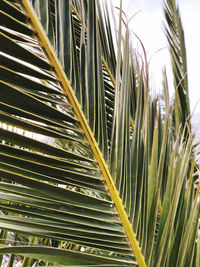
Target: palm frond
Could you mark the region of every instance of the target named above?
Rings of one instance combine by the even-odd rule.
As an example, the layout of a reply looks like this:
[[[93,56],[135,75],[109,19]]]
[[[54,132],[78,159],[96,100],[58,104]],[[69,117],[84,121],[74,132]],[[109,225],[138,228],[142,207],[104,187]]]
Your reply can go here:
[[[121,222],[117,218],[112,222],[106,221],[107,227],[106,233],[103,229],[105,225],[100,226],[101,223],[105,224],[105,218],[98,220],[96,216],[110,213],[111,218],[116,212],[109,194],[116,202],[116,208],[121,214],[122,222],[126,224],[133,243],[135,238],[128,223],[127,216],[124,212],[108,170],[73,92],[69,83],[45,36],[43,31],[28,1],[24,1],[25,11],[30,14],[32,23],[26,26],[32,33],[28,33],[30,38],[36,45],[36,49],[12,39],[5,34],[0,34],[12,45],[4,47],[4,57],[12,58],[14,54],[14,48],[18,49],[19,58],[28,69],[31,62],[30,54],[35,59],[33,71],[48,73],[48,75],[37,80],[37,85],[34,77],[23,73],[23,67],[13,76],[17,78],[11,81],[12,72],[3,67],[4,74],[1,85],[3,113],[2,120],[13,127],[17,127],[18,131],[14,132],[1,128],[1,139],[6,140],[9,144],[2,143],[4,150],[12,148],[12,152],[16,153],[19,157],[10,157],[4,154],[1,161],[1,177],[18,184],[2,183],[2,210],[26,215],[22,218],[13,215],[1,216],[1,228],[7,230],[14,228],[16,232],[64,241],[73,242],[93,248],[120,254],[115,254],[116,259],[111,260],[112,257],[107,255],[108,262],[134,263],[134,259],[131,254],[131,250],[121,227]],[[49,219],[50,213],[45,215],[42,208],[43,204],[51,206],[49,199],[53,199],[52,205],[54,212],[59,213],[58,203],[64,203],[64,216],[61,220],[60,216]],[[37,156],[54,160],[69,161],[71,168],[65,166],[61,168],[54,165],[50,167],[37,162]],[[45,143],[34,138],[23,135],[21,131],[30,131],[50,138],[50,141]],[[118,234],[114,235],[113,249],[109,237],[105,240],[107,230]],[[56,146],[56,138],[66,139],[65,147],[61,148]],[[27,36],[27,33],[23,28],[17,32],[9,24],[9,29],[14,35],[20,33]],[[75,214],[78,209],[82,210],[77,219]],[[120,253],[127,253],[126,259],[121,258]],[[26,157],[27,153],[33,157],[30,162]],[[54,81],[48,79],[49,75],[55,77]],[[91,220],[91,224],[87,226],[86,219]],[[39,42],[43,43],[44,48],[40,49]],[[7,99],[9,95],[13,97],[11,102]],[[102,229],[102,236],[96,229]],[[29,92],[29,84],[33,87]],[[94,238],[99,236],[97,243]],[[107,262],[104,256],[102,262]],[[47,172],[52,169],[51,175]],[[138,248],[135,242],[136,253]],[[108,186],[110,193],[106,192]],[[94,157],[98,160],[98,166]],[[97,190],[92,192],[95,186]],[[44,58],[38,57],[37,53]],[[36,92],[31,91],[37,88]],[[24,6],[19,5],[19,9]],[[19,204],[22,209],[18,209]],[[107,186],[103,185],[106,181]],[[32,31],[33,26],[36,28]],[[86,167],[87,171],[83,172]],[[25,77],[22,81],[21,77]]]
[[[169,47],[170,51],[172,67],[174,84],[175,91],[174,108],[174,112],[176,131],[178,132],[180,126],[184,131],[185,123],[187,123],[187,126],[185,130],[185,135],[187,138],[188,132],[191,128],[190,121],[190,109],[189,105],[188,84],[188,80],[187,63],[184,33],[181,21],[179,10],[174,0],[164,0],[164,12],[166,20],[166,24],[165,29]]]
[[[11,253],[9,267],[13,264],[14,255],[18,255],[24,266],[56,264],[63,266],[150,266],[183,267],[198,263],[199,242],[195,243],[197,235],[199,212],[198,188],[194,187],[196,164],[191,154],[192,148],[192,137],[188,131],[186,139],[184,131],[173,131],[172,113],[168,97],[166,74],[164,83],[165,105],[165,114],[159,99],[151,98],[147,67],[130,50],[129,31],[127,27],[124,44],[119,30],[118,56],[115,55],[108,10],[106,5],[102,7],[97,1],[55,0],[42,1],[34,0],[11,1],[0,0],[0,155],[0,239],[0,255]],[[181,79],[186,71],[183,50],[171,41],[171,48],[176,48],[173,59],[178,57],[179,62],[176,79],[177,85],[186,86]],[[177,127],[186,122],[189,115],[189,108],[182,120],[180,109],[174,118]],[[168,6],[171,2],[167,1],[165,7],[169,16],[173,16]],[[179,101],[183,104],[187,102],[188,92],[184,86],[185,100]],[[122,5],[120,11],[120,26],[122,15]],[[173,32],[179,38],[178,30]],[[174,21],[170,20],[172,30]],[[176,20],[180,16],[176,13]]]

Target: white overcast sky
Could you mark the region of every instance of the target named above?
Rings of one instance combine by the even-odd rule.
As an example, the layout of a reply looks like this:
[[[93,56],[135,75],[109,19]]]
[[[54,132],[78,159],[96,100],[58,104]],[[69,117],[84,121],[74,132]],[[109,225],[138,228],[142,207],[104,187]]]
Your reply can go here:
[[[166,39],[162,29],[164,20],[162,5],[163,5],[163,0],[123,0],[123,9],[129,18],[136,12],[141,10],[132,20],[129,27],[139,36],[143,43],[147,52],[149,60],[152,57],[150,65],[151,79],[151,86],[156,87],[157,91],[162,90],[161,80],[162,78],[162,68],[166,66],[170,75],[169,67],[170,63]],[[184,29],[187,53],[189,88],[190,103],[191,111],[193,111],[196,105],[195,113],[200,111],[200,103],[196,106],[197,103],[200,98],[200,25],[200,0],[177,0],[181,14],[182,22]],[[119,6],[119,0],[112,0],[113,5]],[[133,36],[133,46],[136,41]],[[156,53],[160,48],[162,50]]]

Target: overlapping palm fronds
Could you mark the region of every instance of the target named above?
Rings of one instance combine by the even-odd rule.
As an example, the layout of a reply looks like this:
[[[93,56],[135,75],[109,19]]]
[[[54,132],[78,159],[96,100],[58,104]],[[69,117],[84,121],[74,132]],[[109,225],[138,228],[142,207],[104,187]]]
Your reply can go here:
[[[198,255],[199,243],[195,243],[197,236],[199,212],[198,190],[193,184],[196,161],[191,157],[192,139],[188,131],[186,140],[179,130],[174,135],[172,116],[168,97],[166,97],[165,113],[161,112],[161,103],[149,95],[148,72],[138,61],[137,57],[130,52],[129,29],[125,28],[126,34],[123,44],[121,29],[118,35],[118,52],[114,52],[114,46],[107,6],[102,7],[98,1],[54,0],[39,1],[35,0],[10,1],[0,0],[0,178],[0,225],[1,233],[0,254],[12,254],[9,265],[13,266],[14,254],[26,266],[45,266],[56,264],[63,266],[160,266],[198,266],[199,259]],[[174,119],[177,127],[185,126],[186,118],[182,122],[175,115]],[[163,93],[168,96],[167,81],[165,76]],[[123,15],[121,6],[119,26]],[[180,14],[173,13],[177,20]]]

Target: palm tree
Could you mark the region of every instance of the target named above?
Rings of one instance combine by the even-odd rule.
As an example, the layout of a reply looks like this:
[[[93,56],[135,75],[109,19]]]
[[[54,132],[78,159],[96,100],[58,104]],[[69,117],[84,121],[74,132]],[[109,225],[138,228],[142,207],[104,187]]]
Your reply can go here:
[[[0,7],[0,100],[0,218],[1,240],[0,255],[11,254],[9,266],[13,266],[16,254],[24,266],[151,266],[200,266],[199,248],[200,244],[197,234],[199,213],[198,184],[194,187],[194,181],[199,177],[196,173],[197,167],[192,151],[192,137],[190,127],[185,53],[183,31],[175,0],[165,0],[166,32],[171,52],[176,92],[175,101],[179,101],[178,109],[169,103],[167,76],[163,74],[163,96],[154,99],[150,94],[148,75],[148,64],[144,49],[144,61],[131,51],[129,40],[130,33],[123,17],[122,0],[120,9],[117,54],[115,49],[109,13],[107,5],[101,5],[99,1],[55,0],[38,1],[34,0],[0,0]],[[126,32],[122,43],[123,22]]]

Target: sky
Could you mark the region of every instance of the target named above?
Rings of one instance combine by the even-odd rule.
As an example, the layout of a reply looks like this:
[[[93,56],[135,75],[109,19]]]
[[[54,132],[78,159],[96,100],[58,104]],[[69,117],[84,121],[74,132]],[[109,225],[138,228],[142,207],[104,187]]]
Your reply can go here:
[[[172,79],[170,68],[170,61],[167,43],[163,29],[164,22],[163,7],[163,0],[123,0],[123,9],[129,18],[138,11],[141,11],[134,16],[129,25],[132,31],[133,31],[139,36],[143,43],[147,52],[148,57],[150,59],[150,77],[151,86],[155,88],[158,93],[162,90],[162,70],[165,65],[168,73],[169,80]],[[200,85],[199,81],[200,71],[200,33],[199,29],[200,23],[200,0],[177,0],[178,3],[184,30],[187,54],[188,75],[190,104],[191,112],[200,113]],[[132,35],[132,43],[137,47],[138,45],[134,35]],[[119,0],[113,0],[114,4],[119,6]],[[171,96],[173,95],[173,91],[171,88]]]

